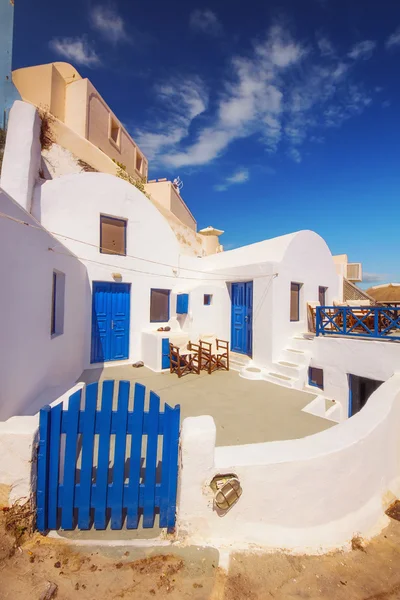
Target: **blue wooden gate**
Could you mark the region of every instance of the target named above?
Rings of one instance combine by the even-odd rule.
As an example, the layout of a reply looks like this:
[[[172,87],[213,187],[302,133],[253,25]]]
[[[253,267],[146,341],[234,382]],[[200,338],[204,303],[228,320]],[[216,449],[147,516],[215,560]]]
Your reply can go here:
[[[146,388],[136,382],[134,389],[134,402],[133,411],[129,411],[130,381],[119,381],[117,393],[117,406],[113,407],[115,381],[103,381],[101,394],[98,383],[92,383],[70,396],[67,409],[61,403],[53,407],[45,406],[40,413],[37,490],[37,528],[42,532],[60,527],[64,529],[90,529],[106,529],[109,520],[111,529],[121,529],[125,521],[127,529],[137,529],[141,514],[143,527],[150,528],[154,526],[155,516],[159,512],[159,526],[171,529],[175,524],[176,501],[178,470],[178,456],[180,407],[171,408],[165,403],[164,412],[160,411],[160,399],[154,392],[150,392],[149,411],[144,411]],[[162,450],[158,445],[162,435]]]

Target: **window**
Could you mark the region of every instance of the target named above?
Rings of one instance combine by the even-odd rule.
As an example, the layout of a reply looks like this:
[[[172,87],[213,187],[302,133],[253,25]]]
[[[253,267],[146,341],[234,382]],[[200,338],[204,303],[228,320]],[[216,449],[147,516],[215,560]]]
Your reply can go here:
[[[121,129],[119,124],[110,114],[110,122],[109,137],[118,147],[120,144],[120,135]]]
[[[313,367],[309,367],[309,385],[312,386],[319,388],[319,389],[323,390],[323,369]]]
[[[52,287],[51,310],[51,336],[54,337],[62,334],[64,330],[64,312],[65,290],[65,274],[58,271],[53,271],[52,278]]]
[[[326,293],[328,288],[326,287],[319,286],[318,295],[319,293],[319,302],[321,306],[326,306]]]
[[[119,255],[126,256],[126,230],[127,220],[100,215],[100,253]]]
[[[300,289],[302,284],[292,282],[290,290],[290,321],[299,321],[300,317]]]
[[[136,153],[136,168],[141,174],[143,159],[139,152],[137,150]]]
[[[151,289],[150,302],[150,322],[165,322],[169,321],[170,315],[170,290],[162,289]]]
[[[208,306],[212,304],[212,294],[204,294],[204,299],[203,304]]]

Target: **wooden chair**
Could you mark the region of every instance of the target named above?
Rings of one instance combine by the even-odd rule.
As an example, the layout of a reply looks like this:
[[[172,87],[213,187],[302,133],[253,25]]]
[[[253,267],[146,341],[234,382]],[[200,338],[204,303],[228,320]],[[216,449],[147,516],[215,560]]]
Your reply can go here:
[[[217,339],[216,342],[217,351],[216,355],[217,369],[220,369],[229,371],[229,341]]]
[[[169,354],[170,362],[170,373],[177,373],[179,378],[186,374],[193,372],[199,374],[200,370],[200,354],[192,350],[187,345],[186,349],[182,349],[170,343],[170,350]]]
[[[210,374],[217,369],[217,361],[216,357],[212,352],[212,343],[200,340],[199,344],[201,353],[201,369],[206,371]]]
[[[200,340],[201,362],[202,369],[207,370],[209,375],[216,370],[229,370],[229,342],[224,340],[216,339],[216,353],[212,353],[212,343]]]
[[[196,344],[189,341],[187,345],[188,349],[190,350],[191,354],[192,371],[197,374],[200,374],[201,366],[201,349],[199,344]]]

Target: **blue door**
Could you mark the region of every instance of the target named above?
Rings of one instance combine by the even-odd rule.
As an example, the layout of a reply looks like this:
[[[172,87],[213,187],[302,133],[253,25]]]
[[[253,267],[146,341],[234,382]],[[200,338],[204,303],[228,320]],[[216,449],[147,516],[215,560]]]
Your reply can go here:
[[[93,282],[92,311],[91,363],[128,359],[129,355],[130,302],[130,284],[105,282]]]
[[[232,283],[231,297],[232,307],[231,334],[231,350],[235,352],[246,354],[252,356],[252,325],[253,303],[253,282]]]

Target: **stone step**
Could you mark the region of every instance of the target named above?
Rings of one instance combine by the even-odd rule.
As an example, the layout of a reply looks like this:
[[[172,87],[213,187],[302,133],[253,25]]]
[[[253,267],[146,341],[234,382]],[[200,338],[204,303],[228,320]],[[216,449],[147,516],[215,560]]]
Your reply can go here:
[[[245,378],[243,379],[257,380],[261,380],[262,378],[263,371],[261,368],[252,366],[249,366],[242,368],[239,373],[240,377]]]
[[[267,372],[262,374],[262,379],[269,382],[292,388],[294,385],[296,380],[293,378],[279,373],[271,372]]]
[[[298,364],[286,361],[278,361],[272,365],[274,369],[277,373],[289,376],[294,378],[298,378],[300,374],[301,369],[305,367]]]
[[[291,348],[298,350],[308,351],[311,352],[312,348],[312,343],[314,338],[305,337],[302,335],[297,335],[292,338],[290,342],[291,346]]]
[[[307,351],[289,347],[282,352],[281,359],[282,360],[299,364],[304,364],[308,365],[312,353],[307,352]]]

